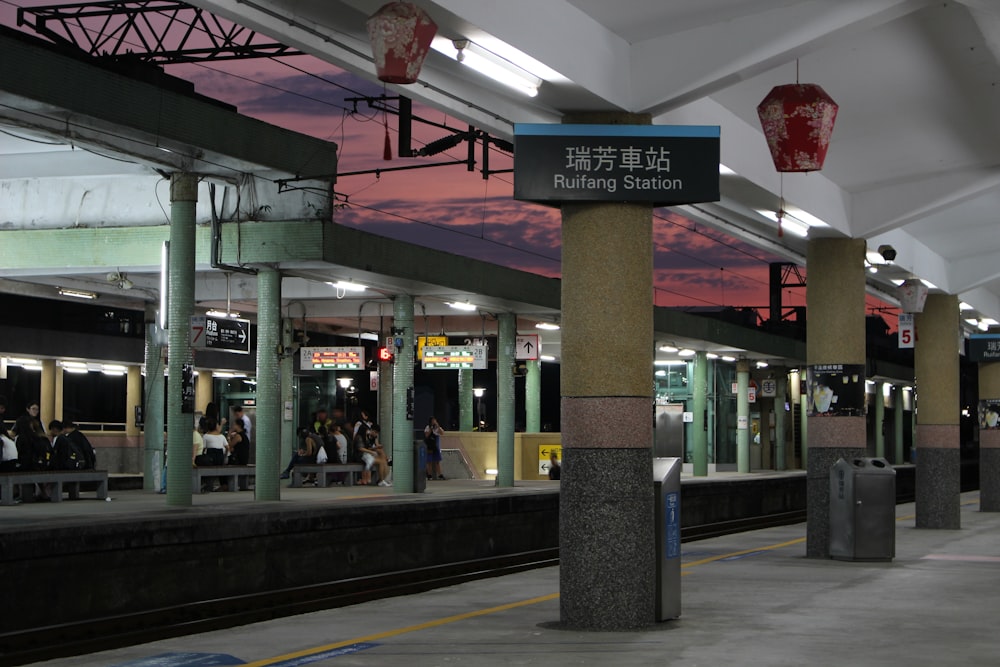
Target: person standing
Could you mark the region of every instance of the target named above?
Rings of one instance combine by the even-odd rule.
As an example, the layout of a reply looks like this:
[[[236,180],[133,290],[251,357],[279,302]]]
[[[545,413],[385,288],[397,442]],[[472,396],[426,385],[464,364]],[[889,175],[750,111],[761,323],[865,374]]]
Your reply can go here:
[[[561,467],[560,462],[556,453],[552,452],[550,456],[550,464],[548,472],[548,476],[550,480],[560,480],[561,476]]]
[[[441,480],[445,479],[441,469],[442,454],[440,438],[445,433],[435,416],[431,416],[428,421],[428,425],[424,428],[424,439],[427,450],[427,457],[426,472],[428,480],[436,479]]]

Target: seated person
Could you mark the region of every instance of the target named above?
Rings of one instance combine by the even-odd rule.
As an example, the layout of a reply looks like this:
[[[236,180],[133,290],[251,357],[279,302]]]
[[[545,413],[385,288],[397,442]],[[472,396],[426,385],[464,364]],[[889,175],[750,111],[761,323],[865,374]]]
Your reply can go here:
[[[280,479],[288,479],[293,468],[298,464],[315,463],[319,446],[318,442],[319,436],[313,433],[306,426],[300,426],[298,430],[299,444],[297,449],[293,454],[289,463],[281,474]],[[315,476],[311,476],[310,480],[315,482]]]
[[[227,446],[229,454],[229,458],[228,463],[232,465],[248,465],[250,453],[250,442],[245,430],[245,424],[243,419],[234,419],[229,433]]]
[[[379,426],[373,423],[366,431],[363,437],[367,440],[366,446],[360,446],[359,450],[362,454],[362,458],[366,468],[362,475],[362,484],[371,484],[371,469],[375,469],[379,479],[378,486],[387,487],[392,485],[388,478],[388,460],[384,449],[379,439]]]

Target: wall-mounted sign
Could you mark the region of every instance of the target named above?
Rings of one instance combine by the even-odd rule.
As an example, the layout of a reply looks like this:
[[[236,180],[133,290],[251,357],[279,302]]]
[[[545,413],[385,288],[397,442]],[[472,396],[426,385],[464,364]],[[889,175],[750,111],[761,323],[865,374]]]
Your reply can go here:
[[[650,202],[657,206],[713,201],[720,200],[719,178],[720,128],[715,126],[598,125],[582,124],[515,124],[514,199],[558,203],[567,201],[616,202]]]
[[[865,366],[861,364],[822,364],[807,367],[807,415],[811,417],[818,416],[865,416]]]
[[[197,349],[211,349],[242,354],[250,354],[250,320],[220,317],[200,316],[191,316],[190,335],[191,347]]]
[[[447,336],[419,336],[417,339],[417,359],[423,360],[423,350],[425,346],[448,346],[448,340]]]
[[[538,334],[520,334],[515,337],[515,360],[538,360],[540,356],[540,343]]]
[[[452,345],[448,346],[424,346],[422,361],[422,369],[484,369],[488,368],[487,353],[487,347],[483,345]]]
[[[361,370],[365,368],[364,347],[301,347],[300,352],[300,366],[302,370]]]
[[[773,378],[766,378],[761,381],[761,385],[760,396],[765,397],[772,398],[776,396],[777,386],[777,381]]]

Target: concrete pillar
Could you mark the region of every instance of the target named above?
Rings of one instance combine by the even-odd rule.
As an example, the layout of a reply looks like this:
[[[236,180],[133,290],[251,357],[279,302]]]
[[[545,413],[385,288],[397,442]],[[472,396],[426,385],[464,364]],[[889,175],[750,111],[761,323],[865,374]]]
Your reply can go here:
[[[692,465],[693,475],[703,477],[708,475],[708,440],[707,426],[708,422],[706,413],[708,400],[708,371],[709,361],[704,351],[697,351],[693,361],[692,394],[692,404],[693,422],[691,431],[692,441]]]
[[[126,372],[125,431],[127,440],[131,442],[137,442],[140,434],[140,428],[136,424],[134,407],[142,404],[142,381],[141,366],[135,365],[129,365]],[[162,438],[160,450],[150,450],[144,447],[143,456],[143,489],[147,491],[157,491],[161,490],[163,465]]]
[[[204,414],[207,409],[208,404],[214,402],[214,378],[211,369],[201,369],[196,377],[195,396],[195,410]]]
[[[915,324],[919,339],[915,346],[914,362],[919,404],[915,442],[917,449],[916,472],[916,528],[957,529],[961,527],[960,514],[960,429],[959,358],[960,312],[958,299],[955,295],[931,294],[927,298],[923,312],[915,315]]]
[[[787,368],[778,368],[776,372],[776,397],[774,401],[775,427],[775,460],[774,470],[782,471],[787,469],[787,451],[786,416],[785,405],[787,400],[788,378]]]
[[[528,360],[526,364],[527,372],[525,380],[525,432],[540,432],[541,428],[540,408],[541,398],[541,361],[536,360],[532,361]]]
[[[817,386],[833,385],[821,391],[820,408],[830,408],[824,413],[813,409],[808,415],[809,449],[807,472],[807,557],[829,558],[829,470],[838,459],[864,456],[866,452],[866,420],[863,409],[866,352],[864,259],[866,247],[864,239],[817,238],[809,240],[807,255],[808,284],[807,289],[808,318],[807,339],[808,382],[804,400],[811,405]],[[853,402],[860,402],[856,414],[844,414],[845,409]],[[839,398],[836,403],[829,402],[829,390]]]
[[[472,431],[474,422],[475,409],[473,388],[474,382],[474,371],[471,369],[459,369],[458,374],[459,427],[460,431],[467,432]]]
[[[170,186],[171,214],[170,230],[168,327],[167,430],[168,456],[172,457],[174,465],[168,465],[167,504],[173,506],[190,506],[192,489],[190,461],[192,444],[194,406],[185,406],[183,399],[185,367],[194,363],[190,343],[190,320],[193,311],[194,299],[196,208],[199,181],[195,175],[186,173],[173,173]]]
[[[653,522],[654,497],[652,481],[653,409],[652,207],[645,204],[601,203],[562,205],[562,432],[563,454],[559,517],[560,555],[560,618],[566,628],[585,630],[625,630],[643,628],[654,621],[655,553]],[[581,114],[571,121],[649,124],[649,117],[626,114]],[[609,369],[607,358],[616,359]],[[599,347],[602,355],[592,354]]]
[[[997,406],[1000,406],[1000,362],[981,362],[979,366],[979,391],[980,455],[980,511],[996,512],[1000,510],[1000,422],[992,415],[997,413]]]
[[[413,414],[407,412],[408,406],[412,411],[412,396],[414,376],[414,336],[413,323],[414,301],[411,295],[397,295],[393,301],[393,323],[394,335],[403,339],[402,349],[397,350],[392,372],[393,417],[392,426],[394,451],[393,456],[393,489],[395,493],[413,493],[417,491],[414,469],[414,433]]]
[[[497,389],[497,449],[498,471],[496,482],[497,487],[514,487],[514,452],[515,386],[513,368],[515,361],[516,317],[513,313],[500,313],[498,317]]]
[[[874,394],[873,399],[874,413],[875,457],[885,458],[885,401],[884,388],[887,383],[879,382],[874,383]]]
[[[903,464],[906,460],[904,448],[904,394],[903,387],[899,385],[893,385],[892,397],[894,412],[894,458],[893,463],[897,465]]]
[[[146,371],[145,386],[145,403],[138,400],[131,405],[143,405],[144,490],[161,490],[162,473],[155,481],[150,479],[157,469],[164,464],[164,415],[165,387],[163,332],[159,327],[157,308],[148,304],[145,308],[145,338],[144,363]],[[177,456],[178,465],[190,467],[190,457]],[[133,413],[129,418],[134,419],[134,408],[130,408]]]
[[[56,412],[57,395],[56,378],[56,366],[55,359],[41,359],[41,365],[39,407],[39,418],[42,423],[43,428],[47,430],[48,422],[57,419]]]
[[[292,452],[296,444],[296,431],[297,425],[295,419],[296,414],[295,395],[294,364],[295,354],[290,352],[294,339],[294,324],[292,319],[286,318],[281,321],[281,344],[284,352],[279,361],[281,405],[282,410],[278,454],[279,462],[283,468],[291,458]]]
[[[47,418],[47,422],[43,425],[47,431],[48,427],[48,421],[55,420],[64,421],[64,383],[65,375],[62,367],[56,364],[56,360],[52,359],[47,359],[43,361],[43,370],[46,362],[52,363],[52,370],[54,385],[53,395],[54,401],[54,407]]]
[[[745,359],[737,360],[737,398],[736,403],[737,425],[737,471],[741,473],[749,473],[751,469],[750,464],[750,434],[749,401],[748,393],[749,389],[749,362]]]
[[[279,368],[279,348],[282,337],[281,306],[281,273],[273,268],[261,268],[257,274],[258,291],[257,355],[256,370],[256,427],[254,433],[256,454],[255,501],[280,500],[280,482],[279,477],[282,465],[280,454],[282,407],[281,374]]]

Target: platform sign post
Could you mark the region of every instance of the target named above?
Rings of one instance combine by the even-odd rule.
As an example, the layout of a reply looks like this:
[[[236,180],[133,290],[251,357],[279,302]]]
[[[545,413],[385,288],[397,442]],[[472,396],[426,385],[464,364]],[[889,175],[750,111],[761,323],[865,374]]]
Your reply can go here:
[[[476,369],[488,369],[487,347],[482,345],[453,345],[449,346],[424,346],[421,362],[423,370]]]
[[[207,316],[192,316],[190,322],[190,335],[191,347],[195,349],[209,349],[241,354],[249,354],[251,345],[250,326],[250,321],[245,319],[219,317],[215,317]]]
[[[364,347],[354,346],[352,347],[300,347],[300,366],[302,370],[361,370],[365,368]]]

